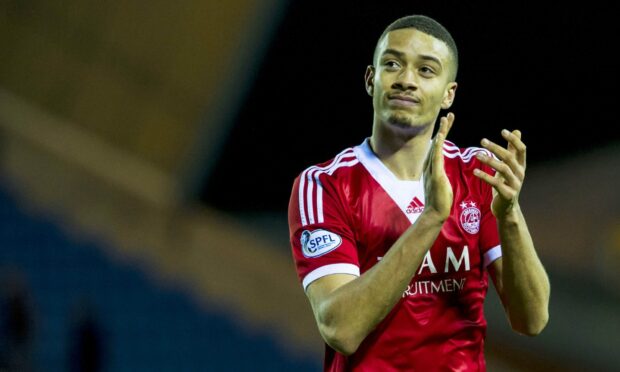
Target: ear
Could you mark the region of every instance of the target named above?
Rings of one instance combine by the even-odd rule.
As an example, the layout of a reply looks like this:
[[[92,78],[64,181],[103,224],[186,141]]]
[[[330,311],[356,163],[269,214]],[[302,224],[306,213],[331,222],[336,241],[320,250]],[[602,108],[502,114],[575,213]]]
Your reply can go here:
[[[456,82],[450,82],[447,86],[443,96],[442,101],[441,108],[443,109],[447,109],[451,107],[454,101],[457,87],[458,86]]]
[[[375,67],[372,65],[368,65],[366,70],[365,77],[365,84],[366,90],[369,96],[373,97],[374,87],[374,81]]]

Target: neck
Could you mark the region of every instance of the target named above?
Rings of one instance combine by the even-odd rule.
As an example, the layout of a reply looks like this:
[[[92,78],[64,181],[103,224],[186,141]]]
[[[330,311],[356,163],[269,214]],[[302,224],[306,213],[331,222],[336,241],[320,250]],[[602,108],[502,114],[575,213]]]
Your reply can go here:
[[[371,148],[384,165],[399,179],[404,180],[419,180],[422,175],[424,162],[430,146],[430,142],[432,134],[433,125],[428,125],[418,128],[388,128],[389,124],[377,125],[373,125],[373,131],[370,141]]]

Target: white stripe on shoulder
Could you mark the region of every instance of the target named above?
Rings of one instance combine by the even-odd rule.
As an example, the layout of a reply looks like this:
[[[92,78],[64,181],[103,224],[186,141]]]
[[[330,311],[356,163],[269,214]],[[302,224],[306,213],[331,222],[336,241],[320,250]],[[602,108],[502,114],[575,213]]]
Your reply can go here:
[[[495,156],[488,150],[483,148],[475,147],[470,147],[463,152],[461,156],[464,162],[470,162],[472,158],[476,156],[479,153],[483,153],[488,156]]]
[[[442,150],[443,155],[449,158],[454,158],[460,155],[460,150],[458,147],[451,145],[453,146],[448,146],[444,143]]]
[[[470,147],[463,150],[462,151],[452,143],[448,146],[444,143],[443,150],[443,154],[445,157],[453,159],[459,157],[466,163],[470,162],[478,153],[483,153],[488,156],[497,157],[488,150],[483,148],[477,147]]]
[[[351,148],[347,148],[337,155],[328,165],[321,167],[315,165],[308,168],[302,174],[300,185],[300,201],[299,201],[302,226],[309,224],[315,223],[313,203],[313,190],[314,186],[313,175],[317,170],[326,169],[339,162],[345,157],[352,155],[354,155]],[[305,200],[304,197],[304,185],[306,182],[308,183]],[[307,220],[304,211],[304,206],[307,213]]]
[[[317,184],[317,215],[318,223],[324,223],[323,206],[323,197],[322,199],[323,189],[322,184],[319,179],[319,175],[325,173],[330,176],[338,169],[342,167],[350,167],[356,165],[360,161],[356,158],[345,162],[344,160],[337,164],[324,171],[318,171],[315,173],[315,177]]]
[[[444,139],[444,143],[442,148],[442,152],[445,157],[452,158],[459,156],[460,150],[453,142]]]
[[[299,203],[301,222],[302,226],[315,223],[314,197],[314,184],[317,183],[317,216],[320,223],[323,219],[322,208],[322,187],[318,181],[320,174],[339,168],[341,164],[345,165],[357,161],[352,148],[347,148],[337,155],[330,163],[325,166],[321,167],[315,165],[308,168],[300,175],[299,198]]]
[[[449,141],[445,140],[443,146],[443,150],[454,151],[459,151],[459,148],[453,143]]]

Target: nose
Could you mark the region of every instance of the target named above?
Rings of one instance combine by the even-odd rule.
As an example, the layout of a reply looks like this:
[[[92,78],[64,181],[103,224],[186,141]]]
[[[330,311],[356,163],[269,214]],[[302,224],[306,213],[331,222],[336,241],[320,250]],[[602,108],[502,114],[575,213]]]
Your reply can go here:
[[[393,88],[403,90],[416,90],[418,87],[415,72],[408,68],[403,68],[397,76],[396,80],[394,81]]]

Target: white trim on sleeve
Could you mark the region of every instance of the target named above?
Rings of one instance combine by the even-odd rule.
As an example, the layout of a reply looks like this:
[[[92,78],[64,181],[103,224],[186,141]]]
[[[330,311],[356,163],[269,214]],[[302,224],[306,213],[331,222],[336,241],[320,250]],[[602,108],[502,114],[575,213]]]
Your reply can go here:
[[[488,250],[484,255],[484,260],[483,260],[485,268],[493,262],[502,256],[501,245],[498,245]]]
[[[353,264],[343,263],[338,264],[332,264],[323,266],[316,269],[311,272],[304,277],[302,284],[305,292],[308,285],[314,281],[322,277],[333,274],[349,274],[357,276],[360,276],[360,272],[359,267]]]
[[[322,174],[332,175],[338,168],[345,167],[350,167],[356,165],[359,161],[355,158],[355,154],[351,148],[347,148],[335,157],[328,165],[321,167],[315,165],[304,170],[300,176],[299,193],[299,205],[301,225],[305,226],[309,224],[324,223],[323,208],[323,203],[322,194],[323,190],[321,182],[319,178]],[[314,192],[316,183],[316,198],[317,210],[314,209],[315,200]],[[315,218],[315,211],[316,213],[316,221]]]

